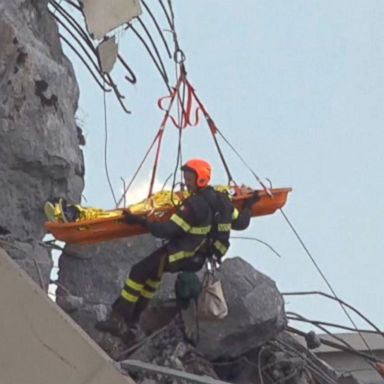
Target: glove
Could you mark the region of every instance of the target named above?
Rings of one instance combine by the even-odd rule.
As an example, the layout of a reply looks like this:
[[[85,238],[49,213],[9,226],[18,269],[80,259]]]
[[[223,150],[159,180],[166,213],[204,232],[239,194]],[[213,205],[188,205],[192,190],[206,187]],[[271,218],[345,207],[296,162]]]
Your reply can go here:
[[[245,201],[244,206],[245,209],[251,209],[252,205],[256,203],[256,202],[260,200],[260,197],[257,191],[256,191]]]
[[[128,224],[135,224],[139,225],[146,226],[146,221],[147,223],[146,217],[141,216],[139,215],[135,215],[127,211],[123,211],[123,220]]]

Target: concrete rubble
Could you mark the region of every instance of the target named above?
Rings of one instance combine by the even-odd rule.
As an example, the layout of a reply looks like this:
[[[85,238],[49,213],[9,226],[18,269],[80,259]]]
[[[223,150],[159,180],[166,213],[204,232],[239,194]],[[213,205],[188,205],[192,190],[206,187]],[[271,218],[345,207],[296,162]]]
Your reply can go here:
[[[94,327],[95,322],[104,316],[119,293],[131,267],[136,261],[157,247],[156,241],[148,235],[135,238],[88,246],[71,246],[63,253],[60,265],[59,283],[63,287],[58,298],[58,303],[66,303],[66,293],[82,299],[84,304],[69,314],[115,359],[121,362],[128,358],[201,375],[228,382],[249,384],[260,381],[260,369],[267,367],[264,374],[283,382],[286,377],[292,382],[305,383],[314,380],[319,383],[336,382],[336,374],[284,331],[286,323],[283,299],[276,286],[275,282],[239,257],[225,260],[219,271],[229,309],[228,317],[215,322],[199,321],[198,325],[198,341],[190,335],[197,332],[197,326],[192,305],[186,310],[177,309],[174,291],[175,275],[168,274],[153,304],[146,310],[141,318],[141,326],[147,337],[139,346],[129,346],[111,335],[99,332]],[[179,380],[156,373],[135,370],[128,373],[140,384],[152,379],[158,383],[175,383]]]

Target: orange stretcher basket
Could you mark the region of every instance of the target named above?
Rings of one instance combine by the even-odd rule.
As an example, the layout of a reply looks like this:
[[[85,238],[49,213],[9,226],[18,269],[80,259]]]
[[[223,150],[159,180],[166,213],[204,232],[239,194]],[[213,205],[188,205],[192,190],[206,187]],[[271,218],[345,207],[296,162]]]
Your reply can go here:
[[[143,234],[148,232],[143,226],[134,224],[127,224],[122,219],[124,209],[121,209],[121,216],[99,218],[95,219],[64,223],[46,222],[45,227],[46,231],[51,234],[57,239],[68,243],[85,244],[96,243],[126,237]],[[271,189],[272,197],[267,194],[264,190],[258,190],[260,198],[252,207],[252,217],[272,214],[278,209],[283,207],[286,204],[288,193],[293,189],[289,188],[282,188],[278,189]],[[235,187],[236,192],[232,200],[237,209],[241,210],[245,200],[251,196],[256,190],[251,190],[248,188]],[[163,210],[159,209],[147,216],[149,220],[158,221],[166,221],[176,210],[176,208],[168,208]]]

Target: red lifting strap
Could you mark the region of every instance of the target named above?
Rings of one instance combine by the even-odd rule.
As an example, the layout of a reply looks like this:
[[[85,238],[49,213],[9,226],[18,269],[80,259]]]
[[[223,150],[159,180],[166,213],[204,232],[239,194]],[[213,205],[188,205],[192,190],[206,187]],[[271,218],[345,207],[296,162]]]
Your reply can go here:
[[[182,84],[179,84],[184,87],[183,92],[186,90],[186,102],[184,103],[180,94],[180,89],[177,93],[177,102],[179,105],[182,112],[182,123],[181,125],[173,115],[168,116],[176,128],[181,129],[186,128],[190,126],[197,126],[200,120],[199,115],[201,109],[200,105],[194,108],[194,102],[196,99],[194,96],[194,91],[190,84],[186,79],[185,76],[182,76]],[[158,100],[158,106],[161,110],[166,111],[169,109],[169,103],[167,108],[164,105],[165,100],[171,100],[172,95],[163,97]],[[192,121],[192,116],[194,116],[194,121]],[[180,85],[179,89],[182,87]]]
[[[176,96],[178,96],[179,90],[182,83],[185,78],[185,74],[182,73],[179,78],[175,87],[171,95],[169,96],[170,100],[169,104],[166,110],[158,132],[156,138],[158,142],[152,174],[149,188],[148,197],[152,196],[153,191],[154,183],[158,165],[160,153],[161,144],[163,135],[166,125],[167,121],[170,116],[170,112],[173,104],[175,100]]]
[[[189,126],[195,126],[199,124],[199,113],[202,112],[206,120],[221,159],[227,174],[229,183],[234,182],[228,166],[226,162],[216,137],[218,130],[213,120],[210,116],[205,107],[196,94],[195,90],[188,80],[187,80],[185,72],[181,72],[178,83],[171,95],[163,97],[158,100],[158,107],[162,110],[166,112],[165,116],[164,125],[168,117],[177,129],[183,129]],[[177,102],[182,112],[181,124],[169,113],[176,96],[177,98]],[[151,182],[150,195],[152,192],[155,173],[153,173]],[[156,172],[158,158],[158,154],[157,153],[154,168]],[[166,108],[163,104],[166,99],[170,100],[168,105]],[[192,123],[192,117],[193,113],[195,117],[194,121]],[[185,91],[186,93],[186,104],[184,101]],[[159,145],[161,141],[161,137],[159,138]],[[183,92],[183,97],[179,94]],[[195,103],[198,105],[194,107]]]

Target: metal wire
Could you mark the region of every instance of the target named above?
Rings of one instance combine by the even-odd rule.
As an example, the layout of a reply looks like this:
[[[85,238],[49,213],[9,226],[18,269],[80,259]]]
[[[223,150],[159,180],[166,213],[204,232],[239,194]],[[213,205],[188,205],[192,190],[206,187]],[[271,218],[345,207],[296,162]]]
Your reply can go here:
[[[108,122],[107,109],[106,94],[104,91],[103,96],[104,117],[105,138],[104,145],[104,161],[105,171],[107,179],[113,199],[115,203],[115,205],[117,205],[117,201],[113,188],[109,173],[108,166],[107,149],[108,151]]]
[[[139,23],[145,32],[152,46],[157,58],[159,64],[161,68],[162,72],[167,80],[168,80],[168,78],[166,70],[160,54],[158,49],[148,29],[140,17],[136,18],[138,19]]]
[[[305,295],[315,295],[313,294],[321,295],[323,296],[331,299],[337,301],[344,306],[350,309],[358,315],[368,323],[371,327],[377,331],[377,333],[384,337],[384,333],[372,322],[365,316],[359,311],[351,305],[347,303],[339,298],[325,293],[320,291],[306,291],[302,292],[286,292],[280,293],[284,296]]]
[[[302,246],[308,256],[324,281],[335,298],[338,299],[340,305],[343,311],[355,329],[358,333],[363,342],[371,353],[373,353],[369,345],[363,335],[359,332],[356,324],[346,309],[342,301],[339,300],[337,294],[317,263],[309,250],[295,228],[282,208],[280,208],[280,212]]]
[[[354,328],[345,326],[338,324],[327,322],[315,320],[306,319],[302,318],[298,318],[294,316],[292,316],[288,315],[294,312],[286,312],[286,316],[288,320],[292,320],[302,322],[309,323],[309,324],[326,326],[328,327],[341,329],[349,331],[356,331]],[[364,333],[377,335],[378,333],[377,331],[371,330],[359,329],[359,332]]]
[[[133,32],[141,42],[150,56],[157,69],[161,76],[167,88],[171,94],[172,90],[169,84],[169,80],[166,71],[164,74],[161,67],[157,61],[148,45],[141,35],[140,35],[136,29],[132,24],[128,23],[126,27],[126,29],[131,29]]]
[[[167,10],[162,1],[163,0],[159,0],[159,2],[164,13],[164,15],[165,15],[170,28],[173,29],[173,24],[170,16]]]
[[[87,44],[91,50],[93,50],[96,54],[96,51],[91,40],[86,32],[82,27],[70,13],[64,8],[59,4],[53,0],[50,0],[49,3],[50,4],[57,10],[58,10],[61,15],[65,18],[67,22],[71,24],[71,25],[81,36]]]
[[[122,195],[117,203],[116,208],[118,208],[125,197],[126,194],[132,185],[138,174],[142,168],[152,149],[157,141],[159,136],[159,132],[158,132],[155,137],[147,151],[145,155],[131,179],[127,186],[124,190]]]
[[[295,348],[289,344],[279,339],[275,339],[275,342],[280,345],[289,350],[307,362],[308,368],[311,372],[320,377],[326,382],[330,384],[337,384],[337,381],[331,377],[328,373],[323,371],[316,366],[310,359]]]
[[[322,330],[322,331],[346,346],[348,348],[355,351],[355,350],[351,344],[350,344],[346,341],[338,336],[334,335],[333,333],[329,331],[324,327],[318,324],[313,324],[313,325]],[[299,318],[307,320],[306,318],[294,312],[290,312],[288,313],[293,314]]]
[[[240,153],[229,141],[217,127],[216,126],[217,132],[224,141],[236,155],[247,169],[248,169],[258,182],[266,193],[272,198],[273,197],[270,190],[265,186],[261,179],[256,173],[248,164]]]
[[[73,7],[80,11],[82,11],[82,7],[73,2],[74,1],[69,0],[65,0],[66,2],[67,3],[71,5]]]
[[[80,25],[64,8],[59,6],[54,0],[50,0],[50,4],[57,8],[61,14],[67,21],[79,34],[88,47],[95,55],[97,61],[99,62],[99,55],[97,50],[94,46],[92,41],[89,36],[86,32]],[[119,53],[117,57],[120,62],[127,71],[129,76],[125,76],[125,79],[134,85],[137,81],[136,76],[133,71]]]
[[[123,102],[124,97],[119,91],[116,84],[113,81],[111,77],[107,72],[105,75],[108,80],[109,80],[110,84],[111,87],[120,105],[124,111],[125,113],[130,114],[131,112],[131,111],[127,109]]]
[[[63,35],[59,33],[59,35],[60,39],[66,43],[78,57],[82,62],[88,70],[91,75],[94,79],[100,88],[105,92],[110,92],[111,90],[104,87],[103,83],[101,83],[101,82],[93,72],[91,68],[84,58],[83,58],[74,46],[70,43],[68,39],[66,39]]]
[[[126,80],[132,84],[136,84],[137,80],[135,73],[133,71],[122,57],[119,53],[117,56],[117,57],[120,62],[128,72],[129,76],[126,75],[124,76]]]
[[[171,58],[172,58],[172,56],[168,45],[164,35],[156,19],[144,0],[141,0],[141,4],[142,3],[153,22],[159,34],[167,52],[168,57]]]
[[[257,358],[258,364],[258,373],[259,379],[261,384],[264,384],[264,379],[262,374],[261,365],[261,360],[262,354],[264,350],[265,347],[263,346],[259,349]]]
[[[355,355],[365,359],[370,362],[375,363],[381,361],[376,358],[376,357],[369,354],[364,353],[348,347],[344,345],[336,343],[326,339],[319,337],[320,340],[322,344],[329,346],[333,348],[348,352]],[[297,329],[288,326],[287,328],[286,326],[287,331],[297,334],[301,336],[305,337],[306,333]]]
[[[314,324],[315,326],[323,331],[327,334],[335,339],[344,345],[345,350],[346,350],[354,354],[359,356],[364,359],[367,363],[371,364],[372,362],[376,362],[375,363],[379,361],[374,355],[372,351],[370,350],[371,355],[368,355],[362,352],[358,351],[350,344],[346,341],[340,337],[335,335],[330,332],[324,327],[320,325],[316,324]],[[298,314],[294,313],[292,313],[300,318],[306,319],[305,318]],[[377,370],[377,369],[373,364],[372,366],[373,368]],[[338,345],[339,349],[342,346]],[[322,340],[324,339],[319,339]]]
[[[259,242],[267,247],[280,258],[281,258],[281,255],[270,245],[266,242],[261,240],[254,237],[236,236],[231,236],[230,239],[231,239],[250,240]]]
[[[52,0],[50,0],[50,4],[58,10],[61,15],[71,26],[75,30],[82,40],[95,56],[95,58],[92,58],[77,36],[64,23],[64,22],[54,15],[55,19],[61,24],[82,49],[95,68],[102,80],[110,86],[114,92],[121,106],[126,113],[131,113],[125,106],[123,101],[124,97],[118,90],[117,86],[110,75],[101,71],[99,60],[99,56],[97,50],[94,46],[88,35],[72,16],[67,11]],[[124,76],[126,80],[132,83],[136,83],[136,76],[128,65],[119,54],[118,59],[127,71],[129,76]],[[89,64],[67,39],[65,41],[77,55],[91,73],[100,87],[100,82],[90,68]],[[97,65],[95,62],[96,59]]]

